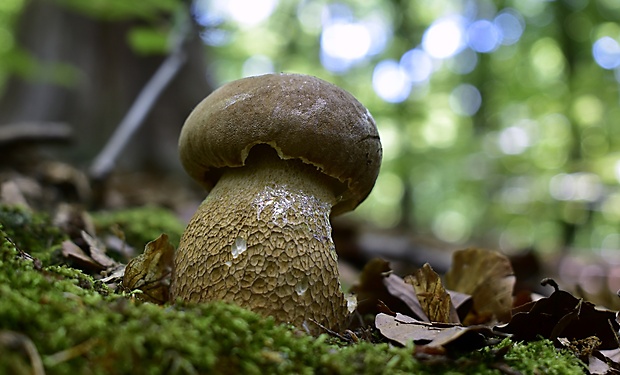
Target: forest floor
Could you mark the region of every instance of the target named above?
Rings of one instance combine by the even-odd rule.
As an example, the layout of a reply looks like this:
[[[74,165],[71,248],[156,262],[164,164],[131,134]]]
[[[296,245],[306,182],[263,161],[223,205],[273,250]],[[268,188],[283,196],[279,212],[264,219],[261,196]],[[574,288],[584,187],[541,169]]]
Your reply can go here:
[[[358,323],[343,332],[325,331],[314,337],[298,327],[283,325],[236,306],[220,302],[194,305],[164,301],[145,302],[145,292],[123,286],[124,265],[141,253],[145,246],[165,233],[170,246],[177,246],[185,222],[167,201],[152,206],[129,198],[118,189],[107,193],[108,210],[86,210],[80,200],[88,186],[73,172],[54,179],[4,173],[1,183],[0,228],[0,373],[25,374],[110,374],[303,373],[356,374],[360,373],[551,374],[612,373],[617,365],[613,354],[603,351],[617,344],[617,321],[609,315],[596,315],[587,302],[559,290],[537,302],[528,297],[519,304],[530,307],[517,312],[531,319],[523,323],[504,316],[504,329],[496,318],[482,314],[483,308],[472,306],[470,294],[460,303],[454,302],[462,321],[438,323],[423,301],[411,304],[416,287],[415,280],[397,277],[386,262],[358,257],[337,226],[334,235],[347,253],[342,257],[359,266],[346,283],[366,299],[376,301],[371,308],[357,309]],[[427,270],[427,275],[412,274],[437,289],[441,286],[435,273]],[[574,329],[602,320],[612,328],[594,330]],[[502,268],[497,280],[507,280],[509,270]],[[554,319],[541,322],[538,310]],[[538,331],[526,328],[538,324],[547,327]],[[563,308],[557,311],[545,306],[546,302]],[[491,262],[505,264],[505,259],[493,258]],[[517,305],[510,292],[511,309]],[[429,332],[439,332],[442,336],[428,336]],[[486,297],[485,307],[495,299]],[[421,307],[426,313],[411,312]],[[145,199],[145,192],[133,196]]]

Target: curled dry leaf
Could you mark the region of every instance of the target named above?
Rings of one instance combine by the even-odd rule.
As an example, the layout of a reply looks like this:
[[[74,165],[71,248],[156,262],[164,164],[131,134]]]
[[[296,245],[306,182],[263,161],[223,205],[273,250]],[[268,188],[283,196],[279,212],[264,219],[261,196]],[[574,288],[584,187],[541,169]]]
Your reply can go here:
[[[499,252],[474,248],[454,252],[452,266],[445,276],[446,288],[471,295],[473,300],[473,309],[463,323],[469,325],[488,322],[494,319],[504,322],[509,320],[513,299],[512,295],[515,282],[515,278],[511,264],[508,258]]]
[[[147,244],[143,253],[137,257],[132,259],[126,266],[123,278],[123,285],[126,289],[133,290],[140,289],[143,293],[138,297],[146,301],[161,304],[165,303],[169,301],[169,291],[170,281],[173,263],[174,247],[169,241],[167,234],[162,234],[156,239]]]
[[[106,248],[102,241],[90,235],[84,231],[81,232],[82,237],[86,242],[89,246],[90,257],[105,268],[112,268],[118,265],[118,262],[117,262],[106,254]]]
[[[388,262],[382,259],[374,258],[367,263],[360,276],[360,280],[358,284],[352,287],[352,291],[357,297],[357,311],[362,315],[379,313],[383,304],[393,311],[416,317],[422,320],[428,321],[428,320],[415,294],[413,287],[403,281],[403,279],[392,273],[391,269]]]
[[[77,245],[73,242],[69,240],[64,240],[61,245],[62,251],[62,255],[72,261],[75,266],[82,270],[93,272],[97,272],[101,271],[106,268],[97,262],[87,254]]]
[[[404,277],[404,281],[408,284],[412,285],[418,300],[424,312],[431,322],[450,323],[461,323],[450,296],[442,284],[441,278],[432,268],[427,262],[412,275]]]
[[[616,321],[616,313],[612,311],[599,309],[594,304],[575,297],[565,291],[559,290],[557,284],[553,286],[557,289],[549,296],[516,308],[514,315],[509,323],[495,328],[496,331],[512,334],[515,340],[532,341],[541,337],[553,340],[563,337],[571,341],[582,340],[595,335],[601,342],[597,349],[615,349],[620,346],[617,333],[620,328],[620,324]]]
[[[429,323],[420,321],[405,315],[397,313],[395,317],[381,313],[376,316],[375,324],[383,336],[402,345],[413,342],[418,345],[423,345],[434,348],[445,349],[448,347],[457,347],[460,349],[474,350],[487,344],[487,339],[495,337],[495,335],[490,327],[480,325],[476,326],[464,327],[456,324],[436,323]]]
[[[611,350],[598,350],[592,353],[592,354],[588,359],[588,369],[591,374],[603,374],[607,375],[612,374],[616,374],[620,373],[620,349],[613,349]]]
[[[108,273],[119,267],[121,265],[106,254],[106,249],[102,242],[96,238],[83,231],[82,230],[81,236],[88,245],[88,252],[86,252],[74,242],[70,240],[63,241],[62,246],[62,255],[72,261],[79,269],[91,273],[95,273],[96,278],[100,272],[104,271]]]
[[[514,315],[509,323],[495,327],[495,331],[512,334],[513,341],[530,341],[542,338],[554,340],[557,346],[568,348],[589,364],[589,371],[593,374],[608,374],[620,370],[618,351],[620,344],[618,337],[618,332],[620,325],[617,320],[617,313],[612,311],[600,309],[593,304],[577,298],[565,291],[560,290],[556,282],[550,279],[544,279],[542,285],[551,284],[555,290],[551,295],[518,307],[513,310]]]
[[[403,279],[396,275],[392,274],[387,274],[383,280],[383,284],[390,295],[403,302],[412,314],[411,315],[416,317],[421,320],[426,322],[430,322],[430,320],[423,309],[417,296],[415,290],[411,284],[406,283]],[[400,309],[397,311],[402,311],[403,313],[407,313],[407,309]]]

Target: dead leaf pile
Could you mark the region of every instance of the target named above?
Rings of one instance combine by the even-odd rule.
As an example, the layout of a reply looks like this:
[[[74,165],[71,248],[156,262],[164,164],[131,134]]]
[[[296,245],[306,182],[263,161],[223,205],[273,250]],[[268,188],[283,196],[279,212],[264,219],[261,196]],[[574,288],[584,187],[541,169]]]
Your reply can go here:
[[[98,272],[112,269],[120,264],[107,255],[105,246],[101,241],[85,232],[86,231],[82,231],[81,236],[83,240],[87,245],[87,251],[85,251],[73,241],[67,240],[62,243],[62,255],[75,263],[80,269],[92,272]]]
[[[549,297],[539,299],[515,308],[513,312],[513,316],[509,323],[495,327],[495,331],[511,334],[513,339],[517,341],[531,341],[543,338],[553,340],[557,346],[568,348],[585,362],[595,366],[597,370],[590,368],[591,372],[604,374],[612,369],[620,370],[617,357],[620,344],[618,337],[620,326],[616,312],[598,308],[592,303],[577,298],[565,291],[560,290],[557,284],[551,278],[542,281],[542,285],[552,285],[555,290]],[[605,371],[599,373],[603,367]]]
[[[361,274],[359,283],[351,290],[357,295],[358,305],[357,312],[362,316],[374,318],[374,327],[389,341],[403,345],[414,342],[416,354],[441,356],[454,350],[474,350],[497,342],[504,337],[510,336],[513,341],[531,341],[543,338],[553,340],[557,347],[569,349],[590,366],[591,374],[610,374],[620,370],[618,362],[620,355],[618,332],[620,328],[616,312],[601,309],[560,289],[553,281],[548,279],[543,282],[553,285],[555,290],[550,296],[513,307],[513,291],[516,280],[509,260],[499,252],[477,249],[467,249],[454,253],[452,267],[445,276],[441,277],[427,264],[411,275],[401,278],[393,273],[386,261],[379,259],[371,260]]]
[[[379,259],[372,260],[365,268],[360,278],[360,283],[353,290],[358,299],[358,312],[363,315],[370,314],[375,316],[374,326],[388,339],[402,344],[413,341],[416,345],[438,352],[442,352],[451,347],[475,349],[488,344],[489,340],[495,340],[497,335],[493,332],[491,323],[507,321],[510,316],[514,278],[509,260],[497,252],[477,249],[468,249],[455,253],[452,268],[446,278],[446,285],[452,285],[451,290],[445,287],[440,276],[427,263],[412,275],[407,276],[403,279],[392,273],[387,262]]]

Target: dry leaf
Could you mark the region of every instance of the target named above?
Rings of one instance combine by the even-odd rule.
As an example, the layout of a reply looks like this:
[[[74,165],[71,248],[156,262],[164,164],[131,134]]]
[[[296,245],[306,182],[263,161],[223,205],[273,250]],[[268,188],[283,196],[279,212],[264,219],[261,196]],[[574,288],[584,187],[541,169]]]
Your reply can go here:
[[[90,257],[105,268],[112,268],[118,265],[118,262],[108,256],[107,257],[105,245],[101,241],[85,232],[86,231],[81,231],[82,238],[84,239],[89,246]]]
[[[14,180],[9,180],[0,184],[0,203],[7,206],[18,206],[22,207],[27,210],[31,209],[18,184]]]
[[[451,298],[443,286],[440,277],[432,268],[428,263],[426,263],[412,275],[405,277],[404,281],[408,284],[412,285],[418,300],[424,312],[431,322],[450,323],[460,323],[456,310],[451,301]]]
[[[513,300],[512,295],[515,282],[515,277],[509,259],[505,256],[498,252],[480,249],[467,249],[454,252],[452,266],[445,276],[446,288],[471,295],[473,300],[473,310],[464,321],[465,325],[485,323],[495,318],[501,321],[509,321]]]
[[[593,353],[588,359],[588,369],[591,374],[616,374],[620,373],[620,349],[614,349],[612,350],[598,350]]]
[[[110,270],[106,270],[100,281],[107,285],[109,288],[115,290],[118,285],[122,284],[122,280],[125,272],[126,265],[120,263],[118,266]]]
[[[404,345],[412,341],[419,343],[422,342],[426,343],[431,341],[438,335],[438,329],[433,328],[431,323],[419,321],[406,315],[396,313],[396,316],[391,316],[387,314],[381,313],[375,317],[375,325],[384,336],[389,339]]]
[[[423,320],[428,320],[418,301],[412,286],[406,283],[399,277],[393,274],[388,262],[382,259],[374,258],[367,263],[360,275],[360,280],[358,284],[352,287],[352,292],[356,294],[358,303],[357,310],[362,315],[379,313],[381,302],[393,311],[400,312],[404,314],[417,317]]]
[[[138,296],[144,300],[155,303],[162,304],[168,302],[169,298],[169,287],[173,263],[174,247],[169,241],[167,234],[162,234],[157,239],[152,241],[147,244],[144,253],[133,259],[126,266],[123,278],[123,286],[130,290],[140,289],[144,294]]]
[[[413,316],[425,322],[430,322],[430,321],[419,301],[413,286],[407,283],[401,278],[398,275],[390,274],[384,277],[383,282],[390,295],[396,298],[404,303]],[[409,313],[403,309],[397,311],[401,311],[407,315]]]
[[[375,320],[375,324],[383,336],[400,344],[406,345],[412,341],[417,345],[424,345],[427,347],[437,348],[456,347],[463,349],[474,350],[486,344],[486,339],[496,336],[488,326],[476,326],[464,327],[460,325],[441,323],[431,323],[423,322],[401,314],[395,316],[391,316],[386,314],[378,314]]]
[[[467,315],[471,310],[473,306],[473,301],[470,295],[450,290],[446,290],[450,296],[452,303],[456,310],[459,318],[459,322],[461,322],[465,319]]]
[[[77,245],[73,242],[69,240],[64,240],[61,245],[62,251],[62,255],[75,263],[79,269],[98,272],[106,268],[100,264],[93,259],[88,255]]]
[[[608,310],[599,310],[591,303],[576,298],[566,291],[560,290],[553,280],[546,282],[553,285],[556,290],[550,296],[517,308],[514,315],[509,323],[495,328],[496,331],[512,334],[515,341],[529,341],[536,340],[541,337],[553,340],[562,337],[572,341],[585,339],[591,336],[595,336],[602,341],[598,349],[615,349],[619,347],[619,343],[617,333],[620,327],[616,319],[616,313]]]
[[[495,331],[513,334],[513,340],[533,341],[541,337],[557,341],[556,345],[567,348],[579,356],[583,361],[588,363],[590,374],[603,374],[620,373],[618,349],[620,345],[617,334],[620,327],[615,312],[596,308],[594,304],[575,297],[565,291],[560,290],[556,282],[550,279],[544,279],[542,285],[551,284],[556,290],[549,296],[513,309],[514,314],[511,321],[507,324],[495,327]]]

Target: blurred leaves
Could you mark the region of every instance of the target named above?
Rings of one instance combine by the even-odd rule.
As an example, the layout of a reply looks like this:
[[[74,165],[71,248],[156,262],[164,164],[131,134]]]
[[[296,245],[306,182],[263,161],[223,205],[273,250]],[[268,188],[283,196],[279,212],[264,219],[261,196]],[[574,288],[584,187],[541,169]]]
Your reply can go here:
[[[512,306],[512,295],[516,279],[509,259],[503,254],[493,251],[475,248],[456,251],[453,255],[453,264],[446,276],[446,287],[465,294],[471,294],[473,301],[473,308],[466,320],[466,324],[474,322],[482,322],[494,319],[501,321],[507,321],[510,317],[510,310]]]
[[[54,0],[61,4],[69,8],[83,13],[91,17],[112,21],[132,19],[154,20],[159,17],[164,16],[175,10],[181,2],[180,0],[152,0],[134,3],[121,0],[95,0],[91,1],[69,0]]]
[[[133,27],[129,33],[128,38],[130,44],[135,51],[141,54],[164,54],[168,48],[168,42],[169,36],[167,31],[153,28],[143,27]]]

